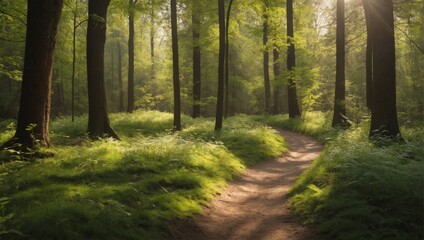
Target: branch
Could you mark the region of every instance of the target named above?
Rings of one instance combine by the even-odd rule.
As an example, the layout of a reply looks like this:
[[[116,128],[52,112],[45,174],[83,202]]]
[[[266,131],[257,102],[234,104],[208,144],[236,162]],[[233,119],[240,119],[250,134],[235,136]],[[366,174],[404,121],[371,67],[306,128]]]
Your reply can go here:
[[[409,37],[409,36],[405,31],[398,27],[395,28],[400,31],[401,31],[412,44],[423,54],[424,54],[424,49],[419,46],[414,40]]]
[[[17,19],[19,22],[25,26],[27,26],[26,22],[22,20],[22,19],[11,14],[4,11],[5,10],[0,9],[0,13],[1,13],[8,16],[14,18],[12,19]]]
[[[345,44],[346,45],[350,44],[350,43],[359,38],[363,36],[366,32],[367,31],[363,31],[362,33],[356,36],[351,39],[348,39]]]
[[[74,30],[78,28],[82,23],[83,25],[83,23],[88,21],[88,19],[86,19],[78,23],[74,26]]]

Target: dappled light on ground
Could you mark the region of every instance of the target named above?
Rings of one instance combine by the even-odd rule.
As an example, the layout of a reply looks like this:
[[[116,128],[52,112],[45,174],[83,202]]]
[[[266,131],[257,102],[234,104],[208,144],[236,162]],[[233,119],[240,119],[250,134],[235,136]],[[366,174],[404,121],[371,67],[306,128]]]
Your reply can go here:
[[[145,112],[137,111],[131,114],[112,114],[111,120],[122,140],[106,139],[92,141],[86,137],[84,123],[87,117],[76,117],[74,124],[67,118],[56,119],[52,124],[52,141],[55,146],[55,156],[32,161],[12,162],[0,166],[0,210],[14,215],[4,224],[0,222],[0,239],[9,239],[15,237],[15,232],[1,233],[2,227],[15,230],[32,239],[141,239],[159,239],[161,231],[174,219],[189,216],[199,212],[204,204],[224,186],[242,172],[248,165],[281,155],[286,150],[284,139],[274,130],[245,116],[226,118],[227,125],[219,132],[213,130],[213,120],[201,118],[194,120],[184,117],[188,126],[179,133],[172,132],[172,114],[153,111]],[[9,131],[0,131],[0,139],[4,139]],[[0,127],[7,130],[7,125],[2,123]]]
[[[298,220],[290,215],[287,192],[296,179],[318,155],[322,149],[322,145],[310,138],[294,133],[281,130],[280,132],[286,139],[289,144],[289,152],[282,157],[262,162],[246,171],[239,179],[225,189],[210,205],[205,208],[203,214],[192,219],[185,219],[172,225],[167,239],[217,240],[222,239],[246,239],[250,240],[263,239],[271,240],[284,239],[317,239],[314,233],[302,226]]]

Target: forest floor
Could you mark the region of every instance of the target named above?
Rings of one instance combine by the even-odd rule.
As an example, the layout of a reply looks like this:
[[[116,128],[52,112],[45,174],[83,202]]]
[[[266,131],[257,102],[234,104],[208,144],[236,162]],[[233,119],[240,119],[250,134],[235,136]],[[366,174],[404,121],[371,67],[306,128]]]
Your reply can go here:
[[[299,134],[279,129],[280,134],[285,138],[289,146],[289,152],[282,157],[262,162],[250,168],[237,180],[225,188],[209,206],[205,207],[202,214],[190,219],[181,220],[171,225],[167,238],[172,239],[210,240],[237,239],[251,239],[282,240],[286,239],[295,240],[318,239],[313,230],[303,226],[298,219],[291,215],[289,203],[288,191],[298,177],[320,153],[323,149],[322,145],[312,138]]]

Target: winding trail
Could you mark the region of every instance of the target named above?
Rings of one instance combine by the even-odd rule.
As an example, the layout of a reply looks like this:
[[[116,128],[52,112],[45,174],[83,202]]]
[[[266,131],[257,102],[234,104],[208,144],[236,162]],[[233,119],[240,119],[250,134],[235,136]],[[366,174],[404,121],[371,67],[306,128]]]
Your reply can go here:
[[[193,219],[187,219],[179,221],[170,227],[170,232],[167,237],[168,239],[197,240],[233,240],[237,239],[250,240],[309,240],[318,239],[312,230],[306,228],[295,218],[290,213],[287,192],[297,178],[320,153],[324,147],[316,141],[307,136],[283,130],[279,130],[289,144],[289,151],[282,157],[262,162],[250,168],[237,180],[231,184],[206,207],[201,215],[197,216]]]

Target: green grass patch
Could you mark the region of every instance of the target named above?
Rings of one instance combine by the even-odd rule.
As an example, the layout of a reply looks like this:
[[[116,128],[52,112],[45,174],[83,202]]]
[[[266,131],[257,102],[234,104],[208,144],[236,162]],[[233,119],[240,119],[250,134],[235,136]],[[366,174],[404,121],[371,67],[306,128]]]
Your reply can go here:
[[[327,143],[325,151],[297,181],[290,192],[292,196],[291,203],[293,212],[299,216],[307,223],[316,225],[319,231],[330,239],[344,239],[349,240],[368,239],[423,239],[424,213],[423,185],[424,175],[424,158],[423,139],[424,133],[422,125],[417,124],[417,128],[411,129],[403,128],[402,133],[407,143],[388,142],[384,147],[376,147],[368,139],[369,124],[365,121],[359,126],[354,126],[346,131],[339,131],[331,129],[323,114],[312,113],[304,120],[288,120],[286,116],[256,117],[262,121],[317,137]]]
[[[299,118],[294,119],[290,119],[287,114],[281,115],[277,115],[255,116],[254,118],[258,121],[266,124],[272,126],[278,127],[311,136],[317,139],[321,142],[324,143],[336,137],[338,133],[338,129],[331,128],[331,125],[329,113],[317,112],[307,112],[303,119]]]
[[[219,132],[213,131],[213,121],[209,119],[198,119],[194,120],[184,117],[185,129],[179,133],[172,134],[172,114],[157,112],[136,112],[132,114],[112,114],[111,122],[123,141],[108,139],[92,142],[85,136],[86,118],[80,117],[72,124],[69,118],[58,119],[52,122],[52,141],[55,147],[56,156],[32,162],[13,162],[0,166],[0,196],[8,196],[7,203],[1,205],[0,231],[0,238],[13,239],[122,239],[159,239],[169,222],[198,213],[220,189],[242,172],[245,167],[256,162],[281,155],[286,149],[284,140],[276,131],[245,116],[239,116],[226,119],[223,130]],[[1,230],[14,229],[8,233]]]

